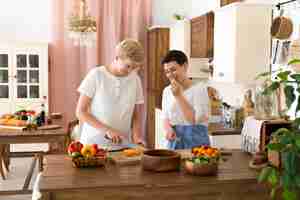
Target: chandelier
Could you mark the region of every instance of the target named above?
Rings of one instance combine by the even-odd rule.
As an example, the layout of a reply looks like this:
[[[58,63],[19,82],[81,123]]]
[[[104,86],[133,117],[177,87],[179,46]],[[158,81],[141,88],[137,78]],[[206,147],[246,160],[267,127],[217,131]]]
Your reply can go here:
[[[74,45],[79,46],[83,46],[90,47],[94,46],[94,45],[96,41],[96,30],[97,32],[96,24],[96,20],[92,16],[88,14],[86,0],[80,0],[80,6],[79,13],[72,14],[69,18],[68,27],[68,33],[69,37],[73,40]]]

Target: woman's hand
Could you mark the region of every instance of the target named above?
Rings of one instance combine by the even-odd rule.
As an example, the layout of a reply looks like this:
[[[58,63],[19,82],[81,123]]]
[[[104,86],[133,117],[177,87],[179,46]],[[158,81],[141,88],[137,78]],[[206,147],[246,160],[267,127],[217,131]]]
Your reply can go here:
[[[169,140],[175,140],[176,138],[176,133],[173,131],[168,131],[166,135],[166,139]]]
[[[171,90],[174,96],[176,97],[182,95],[183,91],[183,87],[182,86],[179,82],[174,79],[172,79],[171,82]]]
[[[121,143],[123,139],[125,139],[124,133],[123,135],[121,132],[114,129],[108,129],[106,132],[105,138],[106,137],[108,139],[112,140],[112,142],[116,144]]]

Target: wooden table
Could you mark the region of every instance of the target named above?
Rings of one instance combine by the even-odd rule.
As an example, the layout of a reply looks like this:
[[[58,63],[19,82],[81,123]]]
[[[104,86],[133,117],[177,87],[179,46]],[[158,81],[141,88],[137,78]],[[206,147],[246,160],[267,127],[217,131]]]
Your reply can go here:
[[[60,129],[50,130],[37,130],[25,131],[6,129],[0,129],[0,149],[7,148],[7,145],[14,144],[36,143],[58,143],[62,145],[64,145],[67,134],[66,133],[61,127]],[[43,157],[42,152],[38,152],[39,157],[39,161],[40,171],[42,168],[42,161]],[[17,152],[17,154],[22,155],[20,156],[28,155],[28,152]],[[2,154],[0,154],[0,161],[3,159]],[[2,178],[5,179],[5,177],[1,171]],[[2,166],[2,162],[0,162],[1,167]],[[6,162],[6,166],[8,165]]]
[[[268,192],[262,185],[258,185],[256,180],[257,172],[248,168],[249,155],[238,151],[233,151],[233,155],[229,156],[227,161],[220,164],[218,176],[204,177],[194,176],[187,174],[182,170],[178,172],[156,173],[147,171],[143,171],[139,165],[131,166],[121,166],[109,165],[105,168],[87,169],[79,169],[73,168],[70,159],[62,155],[52,155],[46,156],[46,162],[42,177],[40,181],[40,189],[43,195],[43,200],[77,200],[81,199],[98,200],[128,200],[126,199],[135,200],[139,199],[148,200],[191,200],[195,199],[212,200],[214,199],[219,200],[269,200]]]

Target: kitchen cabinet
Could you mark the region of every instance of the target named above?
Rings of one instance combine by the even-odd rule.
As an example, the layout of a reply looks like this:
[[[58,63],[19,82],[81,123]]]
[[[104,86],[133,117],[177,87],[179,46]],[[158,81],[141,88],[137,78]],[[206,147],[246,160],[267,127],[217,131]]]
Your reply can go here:
[[[221,0],[220,3],[220,5],[221,7],[229,4],[237,2],[241,2],[243,0]]]
[[[191,58],[209,58],[213,57],[213,45],[214,31],[213,33],[214,27],[214,15],[213,11],[198,17],[193,18],[191,21],[191,55],[190,53]]]
[[[236,3],[217,9],[215,12],[214,37],[214,80],[221,82],[226,82],[248,84],[252,84],[257,74],[264,72],[269,71],[270,67],[271,36],[270,31],[272,16],[272,8],[270,5],[260,4],[254,4]]]
[[[25,108],[36,109],[36,108],[41,109],[41,104],[45,105],[46,111],[48,107],[48,43],[15,43],[1,42],[0,53],[0,105],[1,109],[0,114],[16,112],[16,110]]]
[[[170,49],[174,49],[183,51],[188,57],[193,58],[204,58],[213,57],[213,41],[214,15],[213,11],[208,13],[194,18],[190,20],[179,20],[174,23],[171,27],[170,32]]]
[[[164,70],[161,62],[163,58],[169,50],[169,37],[170,33],[169,28],[154,28],[147,31],[148,49],[148,53],[147,58],[148,62],[147,85],[147,124],[147,142],[148,146],[154,148],[155,144],[155,108],[161,108],[162,98],[162,93],[164,88],[169,84],[168,80],[164,74]]]

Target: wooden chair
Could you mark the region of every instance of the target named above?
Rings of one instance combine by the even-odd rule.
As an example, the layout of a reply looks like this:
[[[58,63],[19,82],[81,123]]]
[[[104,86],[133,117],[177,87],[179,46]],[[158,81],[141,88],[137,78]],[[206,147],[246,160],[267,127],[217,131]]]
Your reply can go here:
[[[5,169],[8,173],[9,169],[10,160],[9,157],[9,145],[7,144],[0,144],[0,173],[2,177],[3,181],[4,180],[6,179],[5,174]]]
[[[75,119],[73,120],[69,122],[68,121],[67,134],[65,145],[65,149],[67,153],[67,149],[72,140],[71,135],[73,130],[75,126],[79,124],[79,120],[77,119]]]

